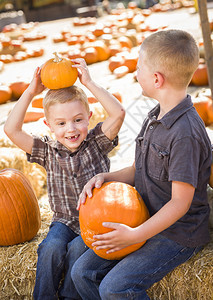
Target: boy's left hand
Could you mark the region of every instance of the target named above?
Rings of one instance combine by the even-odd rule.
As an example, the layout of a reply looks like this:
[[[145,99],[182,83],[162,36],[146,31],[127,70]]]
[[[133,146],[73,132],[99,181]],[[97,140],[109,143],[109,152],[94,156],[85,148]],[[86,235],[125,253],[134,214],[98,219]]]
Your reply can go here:
[[[77,58],[75,59],[71,59],[71,61],[75,64],[71,66],[78,69],[78,76],[82,84],[86,86],[88,83],[92,81],[90,76],[88,68],[86,62],[83,58]]]
[[[107,254],[120,250],[126,247],[135,243],[134,240],[134,228],[132,228],[124,224],[108,222],[104,222],[102,225],[105,227],[109,228],[114,229],[114,230],[107,233],[93,236],[94,240],[95,238],[97,240],[91,245],[94,247],[98,250],[104,249],[108,249]]]

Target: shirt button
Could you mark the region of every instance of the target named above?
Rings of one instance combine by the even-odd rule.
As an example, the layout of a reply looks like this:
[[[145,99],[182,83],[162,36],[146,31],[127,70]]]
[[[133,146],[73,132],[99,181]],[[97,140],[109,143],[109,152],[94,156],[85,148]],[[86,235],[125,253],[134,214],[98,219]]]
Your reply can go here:
[[[77,174],[75,172],[73,175],[74,178],[77,178]]]
[[[151,131],[153,128],[152,124],[149,128],[150,128]]]

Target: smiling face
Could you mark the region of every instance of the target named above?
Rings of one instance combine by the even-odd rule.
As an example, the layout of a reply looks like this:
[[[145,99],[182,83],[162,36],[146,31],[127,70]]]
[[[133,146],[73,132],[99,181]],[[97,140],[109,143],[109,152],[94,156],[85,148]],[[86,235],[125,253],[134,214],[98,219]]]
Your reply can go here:
[[[61,103],[57,103],[49,107],[49,109],[46,123],[54,134],[58,142],[59,142],[72,152],[75,152],[79,147],[86,137],[88,133],[89,120],[91,116],[91,113],[88,114],[84,104],[80,101],[73,100],[69,102]]]

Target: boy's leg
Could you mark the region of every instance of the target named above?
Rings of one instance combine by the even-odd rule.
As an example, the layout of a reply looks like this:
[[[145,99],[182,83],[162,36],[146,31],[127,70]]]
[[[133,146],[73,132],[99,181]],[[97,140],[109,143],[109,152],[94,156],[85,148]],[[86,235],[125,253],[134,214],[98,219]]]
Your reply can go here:
[[[72,268],[71,275],[73,281],[76,289],[83,300],[96,300],[101,299],[99,293],[99,286],[101,281],[108,272],[119,262],[114,260],[106,260],[96,255],[92,249],[88,249],[85,253],[83,253],[75,263]]]
[[[67,254],[65,260],[65,274],[63,283],[59,290],[59,297],[66,300],[71,299],[81,299],[74,286],[73,282],[71,278],[71,273],[72,267],[74,263],[88,248],[84,243],[81,237],[82,236],[79,236],[75,238],[68,244],[67,250]]]
[[[64,268],[64,261],[66,256],[67,248],[67,244],[73,239],[77,236],[69,227],[62,223],[58,222],[53,222],[51,225],[47,236],[38,247],[38,258],[36,276],[36,281],[33,295],[35,300],[52,300],[57,299],[56,295],[62,275]]]
[[[156,236],[147,241],[145,245],[138,250],[132,253],[117,263],[114,267],[110,266],[109,261],[105,261],[99,258],[94,254],[87,252],[81,256],[74,266],[72,274],[77,290],[84,300],[95,299],[109,300],[112,299],[136,299],[140,300],[149,298],[145,291],[156,282],[160,281],[164,276],[176,267],[187,260],[200,249],[183,247],[175,242],[166,238],[162,235],[156,235]],[[97,293],[99,295],[95,298],[85,293],[84,291],[88,291],[90,288],[96,297]],[[79,272],[78,277],[76,271]]]

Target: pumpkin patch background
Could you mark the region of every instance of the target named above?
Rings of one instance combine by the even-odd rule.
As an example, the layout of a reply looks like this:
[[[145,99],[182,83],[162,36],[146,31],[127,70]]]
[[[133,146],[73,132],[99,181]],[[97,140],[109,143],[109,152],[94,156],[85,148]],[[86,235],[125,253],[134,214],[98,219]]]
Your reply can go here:
[[[119,145],[110,155],[112,171],[132,164],[134,160],[134,141],[139,131],[143,120],[149,110],[156,104],[155,100],[144,98],[141,94],[141,89],[135,78],[135,71],[139,46],[145,36],[156,30],[164,27],[185,29],[192,33],[198,42],[200,47],[202,70],[205,63],[200,29],[199,14],[191,14],[192,1],[184,1],[188,3],[188,7],[173,9],[165,5],[161,11],[150,12],[149,10],[135,14],[138,18],[133,22],[134,9],[125,9],[121,14],[107,15],[98,19],[90,18],[83,19],[73,18],[37,23],[26,24],[23,28],[19,28],[6,34],[7,40],[0,35],[0,40],[3,46],[0,60],[0,170],[6,168],[14,168],[23,172],[30,181],[37,197],[41,215],[41,227],[37,235],[31,241],[8,247],[0,247],[0,299],[31,299],[34,285],[37,255],[36,254],[38,244],[45,238],[53,214],[50,210],[46,193],[46,175],[44,170],[36,164],[31,164],[26,161],[25,153],[16,147],[5,135],[3,131],[4,122],[10,110],[28,85],[32,78],[35,68],[42,65],[48,60],[54,57],[53,52],[57,51],[61,55],[68,58],[84,57],[88,64],[92,78],[101,85],[117,95],[122,102],[126,110],[126,118],[119,134]],[[212,284],[213,278],[213,246],[211,242],[195,259],[181,266],[149,290],[151,299],[171,299],[186,300],[202,299],[206,300],[213,299],[213,289]],[[206,124],[209,135],[213,142],[213,120],[206,77],[199,81],[198,75],[189,88],[195,103],[199,103],[196,108]],[[43,118],[42,99],[45,92],[33,100],[25,119],[24,130],[34,134],[51,134],[41,118]],[[90,128],[106,117],[106,113],[98,103],[90,103],[93,116],[90,122]],[[75,84],[83,88],[87,95],[91,98],[91,102],[95,102],[94,98],[80,83],[78,79]],[[213,193],[211,188],[208,189],[211,206],[213,202]],[[213,16],[213,9],[209,9],[209,17]],[[18,43],[13,41],[23,34]],[[209,226],[213,227],[213,215]],[[116,38],[112,38],[112,32],[115,36],[116,31]],[[134,22],[138,24],[136,30]],[[116,27],[120,28],[117,34]]]

